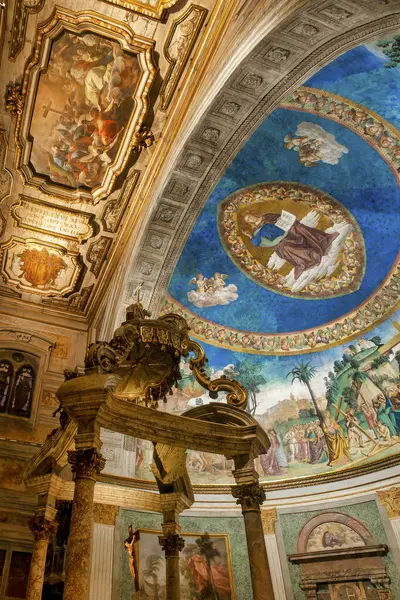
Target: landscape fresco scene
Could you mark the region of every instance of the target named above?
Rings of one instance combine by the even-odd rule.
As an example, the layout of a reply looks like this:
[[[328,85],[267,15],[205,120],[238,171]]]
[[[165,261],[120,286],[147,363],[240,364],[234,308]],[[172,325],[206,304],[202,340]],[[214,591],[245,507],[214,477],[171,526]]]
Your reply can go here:
[[[185,542],[184,548],[180,555],[180,592],[182,600],[214,599],[225,600],[234,600],[235,597],[231,566],[231,558],[227,535],[191,534],[181,534]],[[157,538],[162,532],[139,530],[134,533],[138,540],[139,551],[134,553],[138,558],[138,589],[135,594],[137,600],[166,600],[165,571],[165,556]]]
[[[134,106],[133,96],[141,73],[137,57],[122,50],[119,43],[89,32],[79,36],[65,31],[52,45],[48,67],[40,76],[39,83],[30,130],[33,139],[31,161],[36,173],[47,176],[54,182],[72,188],[91,188],[101,184],[107,168],[115,159]]]
[[[249,395],[248,410],[266,430],[272,446],[256,460],[256,467],[262,481],[278,480],[326,473],[363,464],[397,454],[400,450],[400,313],[396,313],[391,320],[352,342],[323,352],[297,356],[260,356],[233,352],[203,344],[209,362],[207,367],[209,375],[214,379],[223,375],[235,378],[247,388]],[[187,465],[192,482],[200,484],[214,484],[232,483],[232,463],[223,456],[188,450]],[[211,402],[209,396],[195,380],[187,361],[181,364],[183,376],[179,389],[159,409],[181,415],[188,409]],[[124,472],[125,476],[153,480],[150,469],[153,447],[151,442],[124,437],[124,449],[130,448],[129,472]],[[118,460],[118,452],[110,450],[109,439],[102,435],[106,460],[105,472],[122,475],[118,468],[113,471],[113,463]],[[224,401],[226,396],[222,393],[217,401]],[[120,464],[127,465],[126,454]]]

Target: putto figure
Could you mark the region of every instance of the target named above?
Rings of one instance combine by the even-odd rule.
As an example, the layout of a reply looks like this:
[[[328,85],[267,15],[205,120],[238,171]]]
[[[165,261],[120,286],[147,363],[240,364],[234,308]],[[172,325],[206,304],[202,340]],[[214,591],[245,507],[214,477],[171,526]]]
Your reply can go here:
[[[188,291],[188,300],[198,307],[207,307],[219,305],[226,305],[238,298],[237,287],[233,284],[227,285],[225,280],[229,277],[227,275],[216,271],[213,277],[207,278],[201,273],[198,273],[197,277],[193,277],[189,282],[190,285],[196,285],[196,290]]]

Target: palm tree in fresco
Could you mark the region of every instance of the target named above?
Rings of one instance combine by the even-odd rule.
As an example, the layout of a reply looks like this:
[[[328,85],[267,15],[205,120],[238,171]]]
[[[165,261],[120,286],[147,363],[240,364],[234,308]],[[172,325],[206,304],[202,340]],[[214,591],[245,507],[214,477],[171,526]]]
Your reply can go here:
[[[153,554],[147,557],[146,562],[146,569],[143,570],[142,575],[144,578],[153,580],[152,586],[154,595],[153,596],[153,600],[159,600],[159,595],[160,587],[158,581],[158,575],[161,568],[164,564],[163,558],[157,555]]]
[[[322,429],[324,423],[322,414],[318,406],[317,401],[315,395],[311,386],[311,381],[317,372],[316,367],[312,366],[310,361],[307,362],[299,361],[286,376],[287,377],[292,376],[292,384],[297,380],[301,383],[305,385],[307,388],[313,404]]]

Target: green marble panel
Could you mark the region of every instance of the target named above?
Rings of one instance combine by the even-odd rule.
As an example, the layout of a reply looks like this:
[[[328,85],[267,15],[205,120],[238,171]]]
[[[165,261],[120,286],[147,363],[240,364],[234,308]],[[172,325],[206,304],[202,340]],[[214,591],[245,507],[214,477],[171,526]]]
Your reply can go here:
[[[389,544],[379,510],[375,501],[366,502],[321,510],[283,514],[279,515],[286,554],[293,554],[297,552],[297,540],[299,532],[304,525],[312,518],[320,514],[327,512],[341,512],[347,514],[363,523],[370,532],[377,544]],[[391,552],[382,559],[391,580],[391,589],[394,600],[400,600],[400,576]],[[289,569],[294,595],[294,600],[305,600],[306,596],[300,587],[300,567],[291,563],[288,561]]]
[[[242,517],[200,517],[180,516],[180,522],[183,531],[197,533],[223,533],[229,535],[232,555],[232,565],[236,595],[236,600],[253,600],[246,540],[244,525]],[[120,509],[121,552],[120,573],[120,600],[133,600],[135,596],[132,580],[129,570],[128,562],[123,543],[128,534],[128,527],[132,524],[134,530],[140,528],[161,530],[162,515],[148,512]]]

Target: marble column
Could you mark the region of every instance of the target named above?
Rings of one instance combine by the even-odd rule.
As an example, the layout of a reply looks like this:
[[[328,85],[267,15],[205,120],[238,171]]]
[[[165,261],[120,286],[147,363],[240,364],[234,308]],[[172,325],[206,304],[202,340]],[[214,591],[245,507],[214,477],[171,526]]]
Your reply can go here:
[[[27,587],[27,600],[41,600],[45,572],[46,558],[48,546],[51,541],[57,526],[55,521],[50,520],[43,516],[35,516],[30,520],[29,525],[34,537],[34,541],[30,568]]]
[[[184,547],[184,539],[180,536],[181,528],[179,524],[179,514],[192,505],[193,499],[188,498],[183,492],[171,492],[167,493],[161,492],[160,495],[161,508],[163,513],[163,522],[162,527],[163,531],[163,535],[159,537],[159,542],[165,553],[166,561],[166,596],[167,600],[180,600],[180,553]]]
[[[72,467],[75,483],[74,495],[69,538],[67,548],[67,561],[63,600],[89,600],[89,590],[91,555],[93,523],[94,495],[96,476],[105,465],[105,461],[95,447],[68,452],[68,459]]]
[[[172,533],[171,531],[167,531],[161,536],[159,536],[159,542],[165,553],[166,563],[166,600],[180,600],[180,580],[179,553],[184,549],[184,542],[183,538],[179,536],[180,527],[176,526],[176,533]]]
[[[265,498],[265,493],[258,481],[258,475],[254,468],[253,461],[246,459],[244,467],[235,469],[233,472],[237,485],[232,488],[232,495],[237,499],[237,503],[241,505],[245,528],[249,559],[254,600],[274,600],[274,593],[265,542],[260,508]],[[235,458],[235,466],[238,464]]]

